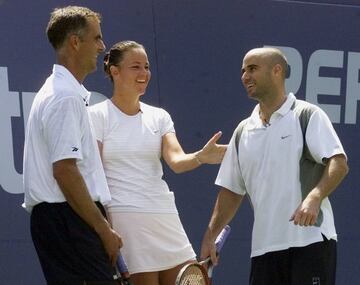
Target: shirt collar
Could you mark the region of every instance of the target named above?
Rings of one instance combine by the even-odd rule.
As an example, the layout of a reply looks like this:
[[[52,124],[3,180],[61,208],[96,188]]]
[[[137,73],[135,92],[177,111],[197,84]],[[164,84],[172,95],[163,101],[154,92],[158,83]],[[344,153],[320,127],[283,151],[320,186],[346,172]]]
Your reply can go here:
[[[282,116],[286,115],[290,110],[293,104],[296,99],[295,95],[294,94],[290,92],[288,95],[286,100],[278,110],[274,112],[274,114],[278,114]]]
[[[291,92],[290,92],[287,97],[286,101],[282,104],[280,108],[274,112],[272,116],[278,117],[282,117],[288,113],[290,111],[293,104],[296,99],[295,95]],[[248,129],[265,128],[265,127],[262,122],[259,115],[259,108],[260,108],[259,104],[257,104],[254,109],[250,117],[248,124]]]
[[[121,110],[120,108],[116,106],[116,105],[111,99],[107,99],[108,103],[114,108],[120,112],[126,115],[127,116],[136,116],[140,114],[142,114],[145,112],[143,111],[147,109],[146,106],[145,108],[146,104],[140,101],[140,103],[139,101],[140,105],[139,108],[138,113],[137,113],[133,115],[128,115],[122,111]]]
[[[84,101],[87,107],[89,104],[91,92],[88,91],[84,86],[85,85],[80,84],[70,71],[65,67],[63,65],[55,64],[54,63],[53,70],[53,75],[62,77],[68,82],[72,85],[73,85],[78,94],[81,96],[83,101]]]

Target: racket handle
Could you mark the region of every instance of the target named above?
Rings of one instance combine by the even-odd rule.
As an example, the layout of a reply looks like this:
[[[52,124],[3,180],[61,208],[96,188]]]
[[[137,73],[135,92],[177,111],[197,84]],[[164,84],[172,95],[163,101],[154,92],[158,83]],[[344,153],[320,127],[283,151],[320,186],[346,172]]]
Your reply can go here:
[[[231,231],[231,227],[228,225],[226,225],[217,237],[215,241],[216,249],[216,250],[218,254],[221,250],[227,238]]]
[[[216,251],[217,255],[219,254],[225,242],[231,231],[231,227],[228,225],[226,225],[217,237],[215,241]],[[213,265],[211,261],[209,262],[208,271],[209,285],[211,285],[213,272]]]
[[[123,257],[120,252],[119,254],[116,263],[117,268],[120,273],[122,277],[122,278],[126,279],[130,278],[130,275],[127,266]]]

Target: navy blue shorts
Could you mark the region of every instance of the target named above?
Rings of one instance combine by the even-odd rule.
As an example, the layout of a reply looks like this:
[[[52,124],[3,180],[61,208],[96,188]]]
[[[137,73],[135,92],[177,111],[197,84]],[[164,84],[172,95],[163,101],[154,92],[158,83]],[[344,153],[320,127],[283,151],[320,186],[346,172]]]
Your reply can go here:
[[[78,285],[91,284],[117,284],[113,277],[114,269],[111,264],[108,256],[99,237],[96,232],[75,213],[68,203],[40,203],[33,208],[31,215],[31,233],[33,242],[35,247],[48,285]],[[105,211],[101,204],[97,202],[97,205],[105,216]]]
[[[254,285],[335,285],[336,273],[336,260],[337,253],[335,240],[327,240],[324,236],[324,241],[311,244],[304,247],[295,247],[285,250],[267,253],[263,255],[251,258],[251,267],[250,280],[249,284]]]

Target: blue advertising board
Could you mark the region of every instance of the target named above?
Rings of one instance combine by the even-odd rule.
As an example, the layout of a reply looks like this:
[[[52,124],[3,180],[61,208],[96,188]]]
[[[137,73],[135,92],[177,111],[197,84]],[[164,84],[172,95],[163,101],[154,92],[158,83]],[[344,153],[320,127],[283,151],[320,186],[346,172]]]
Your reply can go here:
[[[54,52],[46,39],[45,30],[50,12],[56,7],[71,5],[86,6],[103,14],[102,31],[107,48],[121,40],[129,39],[138,41],[146,47],[151,65],[152,79],[143,100],[148,103],[165,108],[172,116],[180,143],[187,152],[199,150],[218,129],[223,132],[222,143],[227,143],[238,122],[249,115],[256,102],[250,101],[240,81],[242,58],[250,48],[265,46],[274,46],[283,50],[289,61],[291,72],[286,84],[287,90],[295,93],[297,97],[319,105],[330,117],[347,153],[350,170],[349,174],[337,190],[330,197],[334,212],[339,241],[338,256],[337,285],[358,284],[360,279],[360,266],[358,260],[360,249],[360,151],[357,147],[360,137],[360,45],[358,28],[360,24],[360,3],[356,0],[318,0],[308,1],[258,0],[254,1],[238,0],[219,1],[211,0],[184,0],[180,1],[144,0],[71,1],[39,0],[34,1],[0,0],[0,138],[0,284],[13,285],[40,285],[45,283],[29,232],[29,215],[21,206],[23,201],[22,178],[22,160],[24,137],[24,128],[33,98],[50,72],[55,59]],[[195,249],[199,253],[202,236],[210,217],[218,189],[213,185],[219,166],[204,166],[190,173],[174,174],[165,166],[165,178],[176,197],[176,201],[184,226]],[[214,285],[248,284],[251,229],[253,217],[249,204],[245,203],[231,224],[233,230],[223,250],[220,265],[215,271]],[[111,84],[102,71],[100,61],[98,71],[86,79],[85,86],[93,92],[94,101],[111,96]]]

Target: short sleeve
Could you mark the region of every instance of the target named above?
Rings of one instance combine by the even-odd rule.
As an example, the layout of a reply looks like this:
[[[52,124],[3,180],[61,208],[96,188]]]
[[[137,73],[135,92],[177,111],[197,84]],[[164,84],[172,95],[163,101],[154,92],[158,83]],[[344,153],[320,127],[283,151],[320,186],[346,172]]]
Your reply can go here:
[[[174,124],[171,117],[169,113],[163,109],[160,109],[161,114],[160,121],[160,128],[161,136],[162,136],[168,133],[175,133],[175,131]]]
[[[76,98],[68,97],[57,102],[57,104],[47,110],[42,119],[43,129],[43,133],[48,146],[49,155],[52,163],[64,159],[74,158],[79,159],[83,159],[83,151],[81,142],[82,134],[82,125],[87,122],[83,122],[87,117],[83,106]]]
[[[319,163],[324,163],[324,159],[325,160],[335,155],[342,154],[346,155],[342,145],[338,136],[330,120],[326,114],[323,110],[319,108],[319,109],[312,114],[308,123],[306,134],[306,142],[310,152],[314,159]]]
[[[215,183],[217,185],[225,188],[231,191],[240,195],[246,195],[246,189],[241,170],[239,162],[239,157],[237,149],[236,151],[235,138],[235,131],[230,141],[225,154],[216,178]]]

